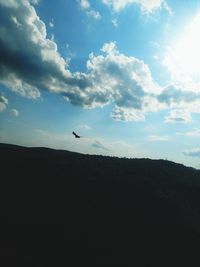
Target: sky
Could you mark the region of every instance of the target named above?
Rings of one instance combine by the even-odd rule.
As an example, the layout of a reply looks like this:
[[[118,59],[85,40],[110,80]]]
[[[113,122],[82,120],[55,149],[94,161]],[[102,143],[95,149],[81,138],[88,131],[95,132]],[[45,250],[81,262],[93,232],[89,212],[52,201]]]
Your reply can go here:
[[[200,169],[200,147],[200,34],[200,0],[62,0],[0,0],[0,142],[26,146],[47,147],[85,153],[131,158],[165,159]],[[72,130],[82,136],[79,140],[74,138]]]

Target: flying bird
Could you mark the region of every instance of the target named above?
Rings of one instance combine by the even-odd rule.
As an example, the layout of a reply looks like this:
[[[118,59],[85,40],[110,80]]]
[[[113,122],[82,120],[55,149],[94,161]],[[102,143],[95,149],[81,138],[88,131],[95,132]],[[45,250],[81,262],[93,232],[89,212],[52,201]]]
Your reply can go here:
[[[72,134],[76,137],[74,138],[80,138],[82,136],[77,135],[73,130]]]

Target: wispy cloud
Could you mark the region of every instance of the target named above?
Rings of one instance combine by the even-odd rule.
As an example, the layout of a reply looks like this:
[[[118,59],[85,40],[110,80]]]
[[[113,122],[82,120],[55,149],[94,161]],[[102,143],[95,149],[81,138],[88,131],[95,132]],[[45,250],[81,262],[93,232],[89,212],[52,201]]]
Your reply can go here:
[[[168,116],[165,117],[165,122],[170,123],[187,123],[191,121],[191,114],[188,112],[184,110],[171,110]]]
[[[152,142],[163,141],[161,142],[169,141],[169,136],[162,136],[156,135],[152,135],[148,137],[148,140]]]
[[[111,7],[115,12],[119,12],[126,7],[132,5],[132,4],[136,4],[140,6],[142,12],[145,13],[151,13],[156,10],[162,8],[168,11],[170,15],[172,14],[172,10],[171,9],[165,0],[102,0],[102,2],[106,5]]]
[[[200,129],[193,129],[192,131],[182,132],[178,132],[175,134],[180,135],[181,135],[189,137],[200,137]]]
[[[8,99],[2,95],[0,93],[0,112],[4,111],[6,108],[8,104]]]
[[[193,149],[184,151],[183,154],[187,156],[194,157],[200,157],[200,148],[195,148]]]
[[[49,22],[49,26],[52,28],[54,28],[54,21],[53,20]]]
[[[118,22],[116,18],[114,19],[111,20],[111,21],[114,27],[117,28],[118,26]]]
[[[97,140],[92,144],[92,147],[99,148],[97,149],[102,149],[108,151],[109,150],[108,147],[107,147],[101,142]]]
[[[80,0],[80,2],[79,2],[82,9],[86,11],[87,16],[88,16],[94,19],[99,20],[101,19],[101,14],[97,11],[91,8],[91,5],[89,0]]]
[[[89,10],[88,12],[87,10],[87,15],[90,17],[95,18],[93,19],[100,20],[101,18],[101,16],[99,12],[94,10]]]
[[[85,124],[81,125],[78,127],[81,129],[87,130],[91,130],[92,129],[89,125]]]

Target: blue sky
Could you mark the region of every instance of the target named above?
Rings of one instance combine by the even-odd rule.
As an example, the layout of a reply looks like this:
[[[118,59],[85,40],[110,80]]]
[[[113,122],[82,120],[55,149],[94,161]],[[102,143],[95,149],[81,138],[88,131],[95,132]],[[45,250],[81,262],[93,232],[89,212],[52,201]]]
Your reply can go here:
[[[0,142],[31,146],[44,146],[86,153],[136,158],[162,158],[199,168],[200,148],[199,142],[200,134],[200,51],[200,1],[144,0],[48,0],[0,0]],[[71,135],[74,130],[83,137],[77,140]]]

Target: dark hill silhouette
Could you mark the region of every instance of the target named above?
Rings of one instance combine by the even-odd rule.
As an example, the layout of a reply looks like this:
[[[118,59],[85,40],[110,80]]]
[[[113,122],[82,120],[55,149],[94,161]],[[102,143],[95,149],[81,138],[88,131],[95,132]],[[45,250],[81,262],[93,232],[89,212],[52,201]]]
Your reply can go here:
[[[200,232],[200,171],[177,164],[169,161],[144,159],[131,159],[84,155],[67,151],[44,148],[29,148],[5,144],[0,144],[1,168],[0,190],[1,204],[0,208],[1,224],[0,236],[1,254],[0,260],[5,262],[0,266],[71,266],[160,266],[199,266]]]

